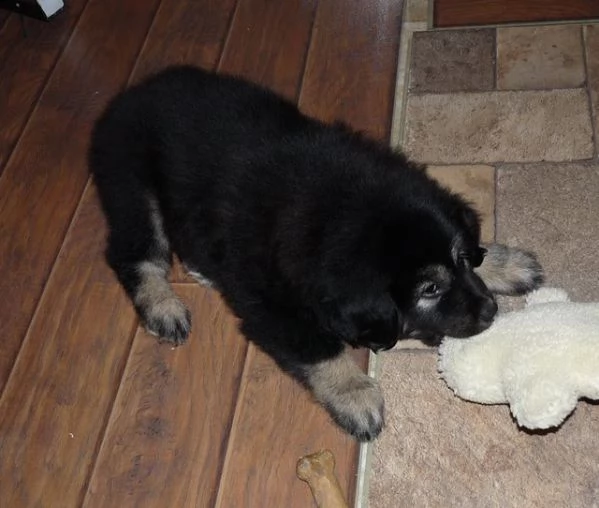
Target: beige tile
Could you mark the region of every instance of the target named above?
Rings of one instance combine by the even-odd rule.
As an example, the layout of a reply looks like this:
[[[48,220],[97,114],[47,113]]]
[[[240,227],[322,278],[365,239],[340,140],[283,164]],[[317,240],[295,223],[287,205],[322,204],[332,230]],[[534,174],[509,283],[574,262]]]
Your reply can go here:
[[[497,227],[497,237],[499,241],[535,251],[546,271],[547,284],[562,287],[568,291],[574,300],[599,300],[599,221],[599,163],[588,164],[548,164],[505,166],[497,169],[497,194],[496,199]]]
[[[588,85],[592,102],[593,114],[595,125],[595,133],[599,132],[599,126],[598,122],[599,114],[599,25],[589,25],[584,28],[585,32],[586,55],[587,61]],[[599,150],[598,146],[595,151]]]
[[[462,94],[440,94],[410,95],[406,110],[406,124],[403,147],[414,159],[433,164],[476,163],[579,160],[592,157],[593,151],[591,119],[586,91],[578,89],[548,91],[512,91]]]
[[[493,166],[475,165],[473,166],[430,166],[428,170],[429,174],[449,189],[461,195],[469,201],[481,215],[482,223],[481,233],[483,242],[491,242],[494,238],[495,178],[495,172]]]
[[[580,25],[551,25],[553,26],[498,28],[497,33],[497,88],[502,89],[537,89],[570,88],[582,86],[585,80],[581,29]]]
[[[404,21],[411,22],[428,22],[429,14],[429,0],[406,0],[405,4],[406,8],[405,16]]]
[[[482,406],[457,399],[439,378],[436,369],[436,354],[404,352],[384,354],[380,378],[386,401],[386,428],[373,446],[369,476],[368,508],[412,507],[447,508],[525,507],[530,508],[563,507],[578,508],[595,506],[599,496],[599,406],[580,402],[574,414],[557,433],[531,434],[518,430],[511,418],[507,406]]]

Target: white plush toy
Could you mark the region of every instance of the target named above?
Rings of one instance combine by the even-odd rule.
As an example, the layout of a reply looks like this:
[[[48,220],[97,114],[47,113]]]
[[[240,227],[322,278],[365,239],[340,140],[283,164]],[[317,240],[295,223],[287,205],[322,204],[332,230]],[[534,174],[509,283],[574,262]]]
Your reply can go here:
[[[529,294],[525,309],[500,315],[488,330],[470,339],[445,338],[439,349],[439,372],[450,388],[461,398],[479,403],[492,404],[508,403],[518,425],[531,429],[545,429],[559,426],[574,409],[579,398],[599,399],[599,303],[573,303],[562,289],[543,288]]]

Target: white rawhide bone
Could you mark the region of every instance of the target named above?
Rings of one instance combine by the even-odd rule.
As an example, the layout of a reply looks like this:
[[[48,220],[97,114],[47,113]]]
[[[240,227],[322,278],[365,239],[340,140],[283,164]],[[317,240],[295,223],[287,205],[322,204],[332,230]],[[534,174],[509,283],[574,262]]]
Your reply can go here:
[[[348,508],[348,507],[334,471],[335,465],[334,457],[331,451],[327,450],[322,450],[318,452],[304,457],[299,460],[297,464],[296,471],[298,478],[308,483],[318,508]]]

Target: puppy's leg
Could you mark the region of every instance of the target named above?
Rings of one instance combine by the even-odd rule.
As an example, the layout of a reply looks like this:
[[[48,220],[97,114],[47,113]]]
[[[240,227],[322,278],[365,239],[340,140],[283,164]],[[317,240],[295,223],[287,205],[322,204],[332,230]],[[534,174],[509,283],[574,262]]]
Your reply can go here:
[[[356,364],[346,349],[334,357],[305,367],[306,382],[316,398],[328,411],[337,424],[360,441],[371,440],[378,436],[384,425],[384,402],[382,392],[377,382],[363,372]]]
[[[480,267],[476,268],[475,272],[484,282],[491,292],[506,295],[522,295],[537,288],[544,282],[544,275],[542,267],[533,253],[499,244],[484,245],[488,251]]]
[[[191,328],[189,312],[173,291],[167,279],[171,263],[171,255],[169,243],[163,228],[162,219],[156,201],[146,196],[132,196],[129,202],[126,216],[122,216],[119,220],[109,221],[111,228],[107,255],[109,263],[116,273],[120,281],[132,300],[147,330],[161,339],[172,344],[180,344],[185,341]]]
[[[325,332],[313,322],[298,318],[295,312],[290,313],[280,309],[276,310],[257,299],[255,303],[232,306],[242,320],[241,329],[242,333],[276,361],[279,366],[310,390],[314,396],[327,410],[337,424],[359,440],[369,440],[375,438],[380,432],[384,424],[384,406],[382,393],[376,381],[368,376],[356,365],[347,349],[341,341]],[[247,302],[254,298],[248,296],[242,300]]]

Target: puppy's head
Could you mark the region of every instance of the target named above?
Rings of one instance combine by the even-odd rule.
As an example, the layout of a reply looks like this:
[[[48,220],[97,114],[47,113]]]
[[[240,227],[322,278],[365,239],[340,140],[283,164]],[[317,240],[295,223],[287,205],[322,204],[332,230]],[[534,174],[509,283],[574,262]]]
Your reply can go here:
[[[457,197],[448,194],[446,199],[410,214],[410,224],[404,224],[403,233],[404,243],[396,244],[392,251],[397,252],[397,267],[391,287],[391,294],[402,318],[400,334],[404,337],[419,338],[427,342],[436,343],[444,336],[467,337],[478,334],[490,326],[497,312],[497,304],[492,294],[474,271],[483,261],[485,250],[479,246],[480,236],[480,225],[478,217],[472,208]]]
[[[362,228],[363,233],[354,244],[361,246],[352,251],[344,250],[343,269],[338,276],[330,278],[330,270],[320,276],[320,284],[329,284],[328,298],[320,300],[315,307],[320,321],[324,327],[353,346],[366,347],[376,351],[392,348],[400,338],[414,337],[435,345],[443,336],[467,337],[480,333],[490,326],[497,311],[497,305],[493,296],[473,269],[482,263],[485,252],[479,245],[480,221],[474,210],[460,199],[450,194],[441,193],[436,199],[417,209],[403,210],[386,218],[383,224],[373,224]]]

